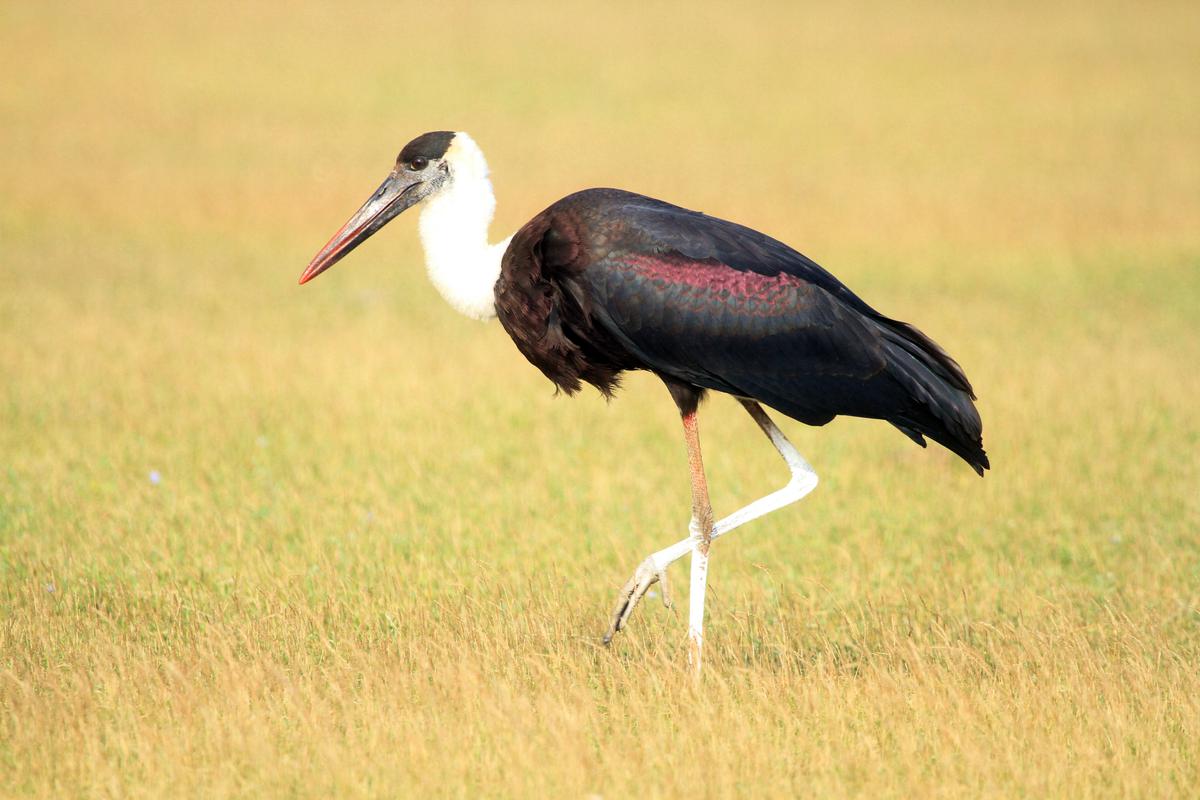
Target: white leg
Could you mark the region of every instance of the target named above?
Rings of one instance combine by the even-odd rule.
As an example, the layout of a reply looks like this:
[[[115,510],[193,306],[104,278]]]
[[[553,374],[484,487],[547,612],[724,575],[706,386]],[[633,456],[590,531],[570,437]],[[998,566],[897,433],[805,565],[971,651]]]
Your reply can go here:
[[[744,524],[799,500],[812,491],[818,484],[818,475],[756,402],[742,399],[743,405],[779,452],[791,474],[789,482],[782,488],[745,506],[713,524],[710,541]],[[698,550],[700,536],[690,536],[651,555],[645,559],[622,590],[610,628],[604,639],[607,644],[616,632],[623,628],[633,609],[650,586],[657,581],[662,581],[664,605],[671,606],[667,591],[666,572],[668,566],[684,556]],[[703,582],[707,572],[707,547],[699,562],[693,558],[692,595],[689,611],[689,636],[694,645],[702,641],[702,624],[704,587]],[[697,589],[701,603],[696,604]],[[700,614],[698,621],[692,614]],[[697,577],[702,584],[697,587]]]
[[[691,552],[691,568],[689,602],[689,661],[695,676],[699,676],[702,664],[704,608],[711,537],[705,538],[694,518],[690,526],[691,534],[688,540]]]

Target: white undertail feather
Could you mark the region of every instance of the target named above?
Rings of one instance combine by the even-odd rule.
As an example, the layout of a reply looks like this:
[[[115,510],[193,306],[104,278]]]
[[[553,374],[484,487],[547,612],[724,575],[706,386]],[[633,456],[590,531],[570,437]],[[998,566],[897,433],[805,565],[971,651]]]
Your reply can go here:
[[[500,273],[501,260],[512,236],[494,244],[488,244],[488,232],[495,208],[495,199],[484,155],[472,138],[464,132],[457,132],[445,156],[450,168],[450,181],[443,189],[425,201],[419,222],[420,235],[425,253],[427,270],[432,283],[449,304],[464,315],[481,320],[493,318],[496,314],[494,304],[494,286]]]

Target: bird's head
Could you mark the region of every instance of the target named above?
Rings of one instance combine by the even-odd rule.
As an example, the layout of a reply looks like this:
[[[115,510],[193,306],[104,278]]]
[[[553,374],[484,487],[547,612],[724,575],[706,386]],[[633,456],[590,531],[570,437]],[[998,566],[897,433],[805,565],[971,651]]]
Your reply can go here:
[[[311,261],[300,278],[299,284],[305,283],[332,266],[402,212],[446,190],[457,181],[487,178],[487,165],[480,149],[465,132],[436,131],[422,134],[403,147],[390,174],[364,204],[333,236]]]

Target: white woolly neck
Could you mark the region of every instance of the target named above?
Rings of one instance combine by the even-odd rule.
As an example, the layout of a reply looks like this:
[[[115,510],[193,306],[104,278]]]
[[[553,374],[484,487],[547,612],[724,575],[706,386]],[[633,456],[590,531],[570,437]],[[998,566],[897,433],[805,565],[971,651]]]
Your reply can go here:
[[[501,259],[512,237],[494,244],[487,243],[488,231],[495,209],[495,199],[483,152],[467,133],[457,132],[445,156],[450,169],[448,184],[424,202],[419,221],[419,231],[425,254],[427,271],[433,284],[449,304],[461,313],[474,319],[485,320],[495,317],[494,286],[500,273]]]

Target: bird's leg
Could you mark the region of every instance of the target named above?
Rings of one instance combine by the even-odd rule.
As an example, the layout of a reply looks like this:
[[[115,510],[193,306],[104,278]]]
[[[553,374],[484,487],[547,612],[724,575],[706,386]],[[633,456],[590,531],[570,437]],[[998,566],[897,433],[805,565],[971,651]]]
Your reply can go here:
[[[818,477],[815,471],[775,424],[755,400],[739,399],[742,405],[775,447],[788,467],[791,475],[788,485],[741,508],[715,524],[712,536],[716,538],[742,525],[801,499],[813,490],[818,484]]]
[[[610,626],[603,639],[604,644],[608,645],[614,635],[623,628],[634,609],[654,583],[661,582],[663,603],[666,608],[674,608],[668,586],[666,569],[668,565],[689,552],[693,552],[693,539],[705,538],[704,556],[707,557],[707,542],[711,540],[711,524],[712,516],[699,448],[698,434],[695,407],[681,412],[685,431],[685,438],[688,448],[693,500],[692,518],[689,527],[692,535],[668,549],[651,555],[640,564],[631,578],[620,590],[617,602],[611,617]],[[704,501],[698,503],[700,496]],[[708,532],[702,534],[702,528]]]
[[[692,499],[692,515],[689,528],[692,547],[689,604],[689,662],[698,680],[701,671],[702,657],[704,606],[710,546],[713,534],[713,517],[704,470],[698,431],[697,414],[694,409],[682,416],[688,454]]]
[[[744,524],[801,499],[814,489],[818,482],[817,474],[765,412],[757,402],[742,399],[741,403],[776,448],[789,468],[791,478],[786,486],[747,505],[712,525],[710,541]],[[671,607],[666,592],[666,571],[669,565],[693,550],[694,537],[690,536],[651,555],[643,561],[634,575],[621,591],[610,627],[604,638],[606,645],[616,633],[623,629],[634,608],[654,582],[662,580],[664,588],[664,604]]]

